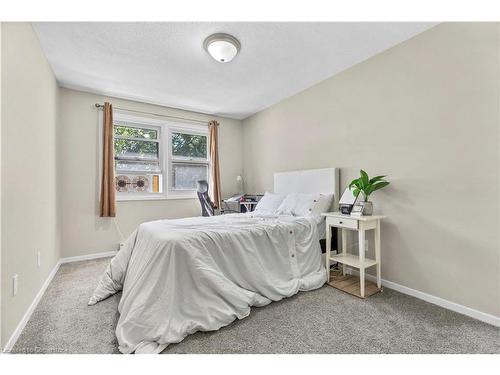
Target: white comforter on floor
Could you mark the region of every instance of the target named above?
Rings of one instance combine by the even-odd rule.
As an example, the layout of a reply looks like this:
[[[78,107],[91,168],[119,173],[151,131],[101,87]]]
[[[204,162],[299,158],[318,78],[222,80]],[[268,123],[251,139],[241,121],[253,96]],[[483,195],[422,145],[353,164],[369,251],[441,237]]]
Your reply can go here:
[[[120,313],[116,331],[120,351],[124,353],[140,352],[159,353],[169,344],[180,342],[188,335],[198,331],[216,330],[231,323],[236,318],[241,319],[249,315],[251,306],[262,306],[303,291],[321,287],[326,282],[326,272],[322,263],[316,222],[313,218],[284,216],[262,216],[251,214],[234,214],[212,217],[198,217],[176,220],[165,220],[149,222],[140,225],[127,241],[125,245],[111,261],[89,302],[92,305],[123,289],[118,309]]]

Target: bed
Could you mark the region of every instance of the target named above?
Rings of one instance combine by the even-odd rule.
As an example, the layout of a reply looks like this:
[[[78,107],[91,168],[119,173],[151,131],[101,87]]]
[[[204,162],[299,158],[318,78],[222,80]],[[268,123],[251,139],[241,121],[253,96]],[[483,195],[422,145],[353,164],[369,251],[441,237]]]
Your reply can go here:
[[[247,213],[205,217],[197,217],[174,220],[160,220],[141,224],[128,239],[123,247],[111,261],[89,301],[90,306],[121,290],[122,295],[118,308],[120,316],[115,329],[121,353],[160,353],[170,344],[179,342],[188,335],[198,331],[216,330],[248,315],[252,306],[263,306],[303,291],[317,289],[326,282],[326,274],[319,244],[318,222],[314,217],[255,213]],[[334,208],[338,199],[338,170],[334,168],[275,173],[274,178],[274,191],[279,194],[300,193],[334,194]]]

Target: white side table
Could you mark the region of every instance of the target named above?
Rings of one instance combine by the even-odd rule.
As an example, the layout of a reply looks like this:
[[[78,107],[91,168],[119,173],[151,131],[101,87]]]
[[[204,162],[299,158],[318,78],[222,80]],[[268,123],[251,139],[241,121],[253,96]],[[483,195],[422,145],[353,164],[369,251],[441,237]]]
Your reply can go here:
[[[360,288],[359,296],[365,299],[365,269],[376,265],[377,287],[380,291],[381,285],[380,232],[380,221],[386,217],[381,215],[363,216],[354,216],[341,214],[340,212],[323,213],[322,215],[326,217],[326,258],[327,280],[330,286],[338,287],[330,283],[330,261],[342,263],[342,274],[345,276],[346,266],[354,267],[359,269],[360,279]],[[342,254],[331,255],[331,227],[341,228],[342,248]],[[346,238],[347,230],[354,230],[358,232],[359,252],[358,256],[347,253],[347,240]],[[375,259],[370,259],[365,257],[365,232],[368,230],[375,230]]]

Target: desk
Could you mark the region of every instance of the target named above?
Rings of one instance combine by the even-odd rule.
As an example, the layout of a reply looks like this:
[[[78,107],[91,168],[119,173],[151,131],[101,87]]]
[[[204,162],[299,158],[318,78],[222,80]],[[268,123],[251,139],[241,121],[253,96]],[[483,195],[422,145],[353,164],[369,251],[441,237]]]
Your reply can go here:
[[[228,213],[251,212],[254,210],[259,200],[264,196],[260,194],[241,194],[243,195],[237,196],[237,200],[233,200],[232,198],[229,198],[222,200],[221,214],[224,214],[226,210]],[[239,200],[243,197],[243,201]]]
[[[240,206],[239,201],[227,200],[222,200],[222,206],[220,210],[221,214],[230,213],[239,213],[240,211]]]
[[[330,261],[337,262],[342,264],[342,275],[345,275],[346,266],[354,267],[359,269],[359,294],[352,291],[347,292],[365,299],[365,269],[376,265],[377,285],[377,290],[371,289],[369,295],[381,290],[380,228],[380,221],[386,217],[380,215],[364,216],[354,216],[341,214],[340,212],[332,212],[322,214],[326,219],[326,257],[327,283],[332,286],[342,290],[347,291],[343,288],[339,287],[340,284],[330,283]],[[331,255],[331,227],[341,228],[342,246],[342,254]],[[365,241],[366,237],[365,232],[368,230],[375,230],[375,259],[370,259],[365,257]],[[359,255],[347,254],[347,230],[353,230],[358,232]]]

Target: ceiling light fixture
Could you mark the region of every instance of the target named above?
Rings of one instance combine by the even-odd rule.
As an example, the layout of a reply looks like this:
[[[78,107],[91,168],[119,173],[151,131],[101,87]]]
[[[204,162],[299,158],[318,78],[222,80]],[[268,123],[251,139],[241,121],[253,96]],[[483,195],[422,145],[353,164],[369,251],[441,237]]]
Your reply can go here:
[[[240,42],[234,37],[228,34],[220,33],[210,35],[206,38],[203,44],[205,49],[210,55],[214,59],[219,62],[224,63],[230,62],[237,54],[241,47]]]

